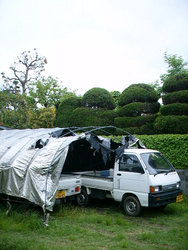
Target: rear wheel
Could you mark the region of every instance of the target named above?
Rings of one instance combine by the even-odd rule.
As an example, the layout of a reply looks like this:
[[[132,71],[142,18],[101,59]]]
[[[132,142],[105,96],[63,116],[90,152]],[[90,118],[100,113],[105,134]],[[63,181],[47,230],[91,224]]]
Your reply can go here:
[[[137,198],[133,196],[129,196],[125,198],[123,202],[123,205],[125,213],[130,216],[138,216],[140,214],[141,210],[141,206]]]
[[[80,193],[80,195],[79,193],[76,197],[77,204],[80,206],[87,206],[89,202],[89,197],[87,193],[83,188]]]

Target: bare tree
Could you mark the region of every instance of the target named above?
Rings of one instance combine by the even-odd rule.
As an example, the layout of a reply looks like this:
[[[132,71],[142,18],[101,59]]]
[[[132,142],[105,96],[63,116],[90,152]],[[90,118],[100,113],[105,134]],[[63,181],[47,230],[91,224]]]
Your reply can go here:
[[[19,59],[11,65],[10,69],[12,72],[12,76],[6,76],[4,72],[1,73],[3,79],[5,84],[9,86],[15,85],[15,84],[20,86],[22,90],[22,93],[25,94],[28,87],[31,82],[38,80],[39,77],[42,71],[44,71],[44,67],[47,62],[46,58],[44,57],[40,57],[37,52],[35,48],[33,52],[29,51],[25,51],[21,53],[21,55],[17,57]]]

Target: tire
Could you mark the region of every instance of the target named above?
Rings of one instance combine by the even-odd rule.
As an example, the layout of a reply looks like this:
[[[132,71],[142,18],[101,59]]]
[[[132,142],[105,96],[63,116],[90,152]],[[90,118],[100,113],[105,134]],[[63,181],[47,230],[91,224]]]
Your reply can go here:
[[[80,195],[79,193],[76,197],[76,201],[78,205],[84,207],[82,206],[87,206],[89,202],[89,197],[87,193],[83,188],[80,193]]]
[[[137,198],[133,196],[129,196],[125,198],[123,202],[123,207],[126,214],[126,215],[130,216],[134,216],[135,217],[139,215],[141,211],[141,206]]]

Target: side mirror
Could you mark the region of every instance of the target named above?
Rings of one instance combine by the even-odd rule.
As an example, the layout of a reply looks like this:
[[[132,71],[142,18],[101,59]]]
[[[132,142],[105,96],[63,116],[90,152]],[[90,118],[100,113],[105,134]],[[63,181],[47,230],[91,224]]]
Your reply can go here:
[[[138,169],[141,170],[139,172],[140,174],[144,174],[145,172],[143,168]]]

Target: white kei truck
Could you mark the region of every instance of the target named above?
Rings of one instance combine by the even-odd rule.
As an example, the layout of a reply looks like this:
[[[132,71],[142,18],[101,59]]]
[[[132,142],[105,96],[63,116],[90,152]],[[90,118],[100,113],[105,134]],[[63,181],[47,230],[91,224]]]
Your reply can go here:
[[[183,195],[180,186],[180,179],[175,169],[165,157],[159,152],[154,150],[134,148],[129,148],[124,150],[124,152],[119,159],[116,160],[114,164],[114,169],[100,171],[96,171],[74,172],[74,174],[79,174],[81,181],[81,193],[76,196],[77,202],[80,206],[87,205],[90,197],[101,199],[108,198],[113,198],[114,200],[122,203],[125,213],[130,216],[137,216],[140,214],[142,207],[154,207],[163,208],[167,205],[174,202],[181,202],[183,199]]]

